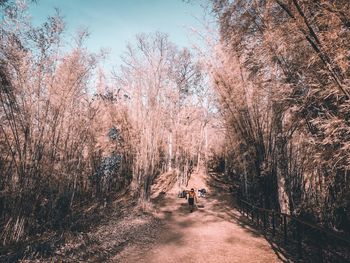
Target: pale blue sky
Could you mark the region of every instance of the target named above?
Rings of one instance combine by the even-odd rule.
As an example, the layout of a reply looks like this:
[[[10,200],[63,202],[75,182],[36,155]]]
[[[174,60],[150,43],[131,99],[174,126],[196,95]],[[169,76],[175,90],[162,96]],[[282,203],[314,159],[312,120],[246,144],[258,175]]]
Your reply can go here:
[[[38,25],[44,21],[50,15],[55,14],[54,7],[59,8],[65,20],[67,33],[71,36],[79,27],[87,27],[91,34],[87,42],[87,47],[92,51],[96,52],[101,48],[107,48],[111,51],[107,66],[109,68],[113,65],[120,64],[120,57],[125,49],[127,42],[132,42],[136,33],[161,31],[169,34],[170,40],[181,47],[185,46],[189,47],[197,40],[190,28],[199,28],[202,24],[197,20],[203,17],[204,12],[200,4],[201,0],[197,0],[187,3],[181,0],[38,0],[36,4],[31,4],[30,11],[34,24]]]

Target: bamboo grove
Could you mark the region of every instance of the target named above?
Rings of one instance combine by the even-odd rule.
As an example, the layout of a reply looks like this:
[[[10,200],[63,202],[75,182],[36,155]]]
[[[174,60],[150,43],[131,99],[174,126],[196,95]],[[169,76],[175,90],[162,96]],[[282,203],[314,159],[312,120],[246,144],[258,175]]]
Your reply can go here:
[[[107,207],[118,193],[130,192],[141,206],[150,199],[152,181],[163,171],[175,175],[180,184],[185,184],[187,177],[193,168],[203,160],[204,144],[208,120],[206,79],[202,66],[188,49],[181,49],[171,42],[165,33],[139,34],[134,41],[126,47],[121,65],[109,78],[101,66],[106,55],[103,50],[99,53],[92,53],[84,46],[89,33],[82,29],[70,40],[66,37],[64,21],[58,12],[39,27],[33,26],[28,18],[27,5],[21,2],[3,1],[1,5],[0,73],[0,237],[2,246],[20,242],[33,235],[53,231],[62,231],[74,228],[77,222],[83,220],[85,211],[92,207]]]
[[[350,66],[349,62],[350,38],[350,1],[269,0],[229,1],[212,1],[214,12],[218,21],[220,40],[215,50],[216,54],[211,60],[211,73],[214,85],[220,98],[220,108],[224,118],[227,131],[226,148],[222,158],[228,160],[226,172],[237,179],[239,183],[239,193],[246,199],[253,201],[259,206],[278,210],[289,213],[338,231],[349,234],[350,188],[348,171],[350,158],[349,94]]]
[[[40,233],[72,229],[90,207],[107,207],[118,194],[129,193],[141,208],[146,208],[151,196],[153,182],[160,174],[174,176],[179,186],[186,185],[188,177],[194,169],[220,167],[238,188],[238,194],[256,205],[294,215],[349,235],[350,189],[348,170],[350,161],[350,89],[350,4],[348,0],[322,1],[299,0],[209,0],[210,11],[217,21],[218,41],[211,30],[208,36],[212,44],[200,51],[177,47],[165,33],[138,34],[126,47],[120,64],[110,73],[103,69],[106,52],[91,53],[85,45],[90,33],[80,29],[73,38],[66,35],[64,20],[59,12],[40,26],[34,26],[28,15],[28,5],[24,1],[0,0],[0,240],[2,245],[12,245]]]

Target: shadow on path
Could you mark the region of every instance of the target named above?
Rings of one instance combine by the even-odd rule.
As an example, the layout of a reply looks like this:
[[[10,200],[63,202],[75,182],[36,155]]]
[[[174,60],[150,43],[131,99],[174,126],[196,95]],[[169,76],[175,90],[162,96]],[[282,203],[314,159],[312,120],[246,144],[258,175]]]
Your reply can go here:
[[[294,256],[293,256],[284,249],[277,243],[273,241],[272,237],[268,235],[264,231],[260,229],[244,216],[237,210],[237,204],[233,193],[232,192],[232,186],[228,182],[227,178],[222,174],[210,172],[207,178],[207,184],[211,187],[213,198],[219,200],[223,203],[222,209],[229,216],[241,227],[251,234],[255,236],[263,237],[268,243],[275,254],[281,262],[301,262]]]
[[[135,249],[116,258],[114,262],[147,262],[151,263],[164,262],[196,262],[200,261],[211,262],[227,262],[232,263],[237,262],[291,262],[284,259],[278,250],[266,241],[262,233],[254,228],[247,222],[241,218],[239,213],[232,207],[232,198],[219,188],[207,183],[209,190],[206,198],[199,198],[198,208],[191,214],[185,198],[179,198],[174,194],[166,194],[156,200],[157,215],[164,224],[158,236],[157,240],[147,251],[140,249]],[[215,181],[219,187],[226,187],[219,179]]]

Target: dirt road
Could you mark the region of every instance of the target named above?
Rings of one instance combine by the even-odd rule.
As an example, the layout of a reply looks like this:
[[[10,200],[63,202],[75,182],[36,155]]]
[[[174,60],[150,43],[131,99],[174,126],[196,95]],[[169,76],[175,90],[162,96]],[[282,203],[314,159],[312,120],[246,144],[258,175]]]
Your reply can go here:
[[[232,209],[226,201],[228,199],[220,195],[212,193],[206,198],[199,198],[199,208],[191,214],[189,211],[185,199],[177,198],[175,194],[166,194],[162,201],[158,205],[158,216],[163,219],[164,226],[158,236],[155,243],[150,246],[141,247],[125,250],[114,259],[114,262],[145,262],[149,263],[182,262],[219,262],[221,263],[228,262],[232,263],[237,262],[284,262],[277,255],[266,240],[258,233],[241,222],[239,213]]]

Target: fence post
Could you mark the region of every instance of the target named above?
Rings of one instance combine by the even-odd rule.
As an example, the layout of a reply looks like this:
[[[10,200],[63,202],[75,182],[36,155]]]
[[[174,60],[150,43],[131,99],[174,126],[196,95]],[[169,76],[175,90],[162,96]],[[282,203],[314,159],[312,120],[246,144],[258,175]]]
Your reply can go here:
[[[319,262],[322,263],[323,263],[323,234],[322,232],[319,238],[319,242],[316,242],[318,246],[319,254]]]
[[[283,214],[283,220],[284,234],[284,242],[286,246],[287,243],[287,221],[286,216],[287,215]]]
[[[297,246],[299,259],[303,258],[302,257],[302,235],[301,230],[302,232],[302,227],[300,223],[297,221],[296,220],[297,228]]]
[[[275,212],[272,212],[272,235],[275,236]]]

